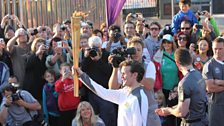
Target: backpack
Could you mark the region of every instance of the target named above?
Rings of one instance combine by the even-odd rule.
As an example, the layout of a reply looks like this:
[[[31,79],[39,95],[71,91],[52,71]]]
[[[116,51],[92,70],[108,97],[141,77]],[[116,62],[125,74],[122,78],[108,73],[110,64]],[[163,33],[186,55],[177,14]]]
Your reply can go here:
[[[161,67],[160,63],[159,63],[155,61],[153,61],[153,62],[155,66],[156,72],[156,76],[154,84],[154,91],[156,92],[161,89],[162,89],[162,76],[160,71]],[[146,71],[148,64],[144,63],[144,67]]]

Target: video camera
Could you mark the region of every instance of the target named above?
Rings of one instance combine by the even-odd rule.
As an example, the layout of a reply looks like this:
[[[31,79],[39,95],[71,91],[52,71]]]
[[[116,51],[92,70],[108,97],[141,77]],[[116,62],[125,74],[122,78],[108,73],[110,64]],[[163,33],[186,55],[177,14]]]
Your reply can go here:
[[[112,63],[113,67],[118,68],[120,63],[126,59],[124,58],[128,58],[129,55],[132,55],[136,54],[136,49],[133,47],[129,48],[122,47],[115,49],[112,51],[112,54],[116,54],[115,55],[113,58]]]

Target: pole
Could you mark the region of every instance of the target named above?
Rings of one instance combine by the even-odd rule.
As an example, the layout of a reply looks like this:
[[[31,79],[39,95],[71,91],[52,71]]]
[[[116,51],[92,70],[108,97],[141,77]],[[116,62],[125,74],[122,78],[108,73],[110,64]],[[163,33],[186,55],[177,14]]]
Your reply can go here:
[[[174,9],[175,6],[174,5],[174,0],[171,0],[171,7],[172,13],[172,17],[174,17],[174,12],[175,14]]]
[[[79,54],[80,48],[79,43],[80,45],[80,30],[81,26],[80,25],[81,17],[76,16],[76,12],[74,12],[71,18],[71,22],[72,38],[72,45],[73,51],[72,49],[73,55],[73,64],[75,68],[78,68],[79,60]],[[76,72],[75,71],[73,76],[74,80],[74,96],[77,97],[79,96],[79,85],[78,76]]]

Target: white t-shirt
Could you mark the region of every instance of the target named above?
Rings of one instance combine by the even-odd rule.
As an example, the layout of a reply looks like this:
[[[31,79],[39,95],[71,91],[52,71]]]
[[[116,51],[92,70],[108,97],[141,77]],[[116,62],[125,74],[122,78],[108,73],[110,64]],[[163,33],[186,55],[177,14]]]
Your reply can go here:
[[[114,51],[112,50],[119,48],[117,47],[122,47],[121,42],[119,41],[115,43],[113,42],[111,45],[110,52]],[[104,42],[102,45],[102,48],[107,48],[107,45],[109,41],[106,41],[108,42]]]
[[[154,80],[156,79],[156,69],[154,63],[150,61],[151,62],[149,62],[143,65],[146,65],[147,67],[145,71],[145,75],[143,76],[146,78],[150,78]],[[121,73],[120,69],[118,72],[118,83],[121,84],[122,84]]]

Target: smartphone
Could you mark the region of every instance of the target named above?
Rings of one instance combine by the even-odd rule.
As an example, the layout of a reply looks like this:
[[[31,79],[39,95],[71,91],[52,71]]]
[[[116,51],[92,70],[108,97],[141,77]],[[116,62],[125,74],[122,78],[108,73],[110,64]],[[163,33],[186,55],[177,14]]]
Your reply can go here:
[[[63,46],[62,45],[62,41],[58,41],[57,43],[57,47],[58,47],[62,48]]]
[[[202,29],[203,27],[203,25],[196,25],[197,30],[198,29]]]

